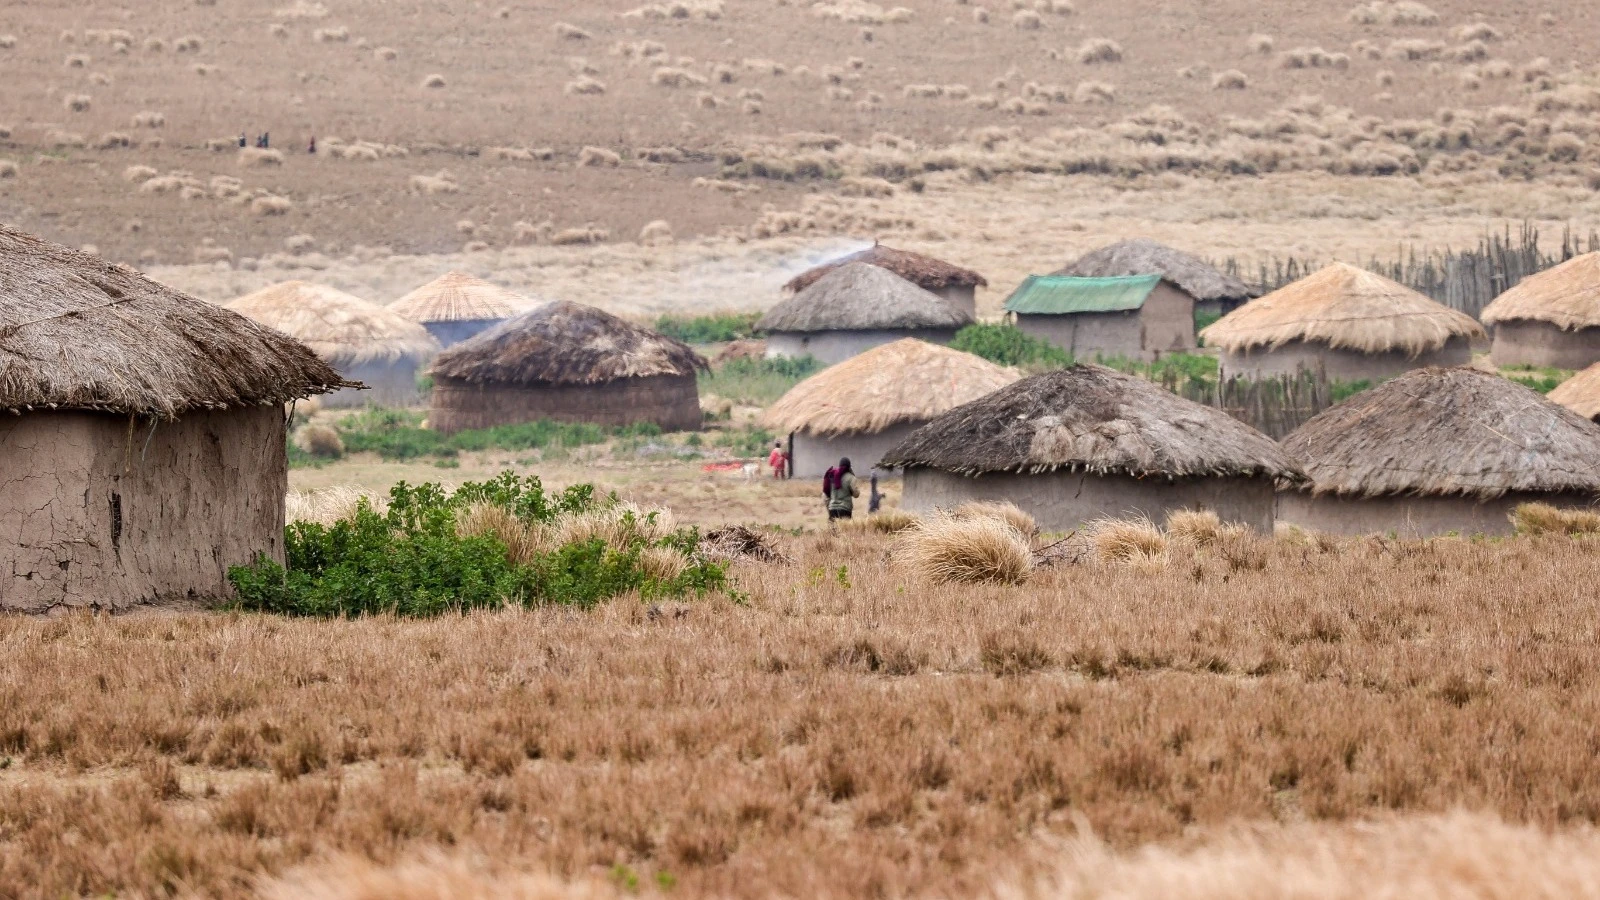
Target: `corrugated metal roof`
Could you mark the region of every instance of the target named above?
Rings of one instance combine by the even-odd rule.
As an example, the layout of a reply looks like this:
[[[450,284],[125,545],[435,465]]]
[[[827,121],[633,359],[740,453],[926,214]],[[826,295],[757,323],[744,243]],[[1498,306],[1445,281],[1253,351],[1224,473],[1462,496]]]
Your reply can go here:
[[[1065,314],[1114,312],[1140,309],[1160,280],[1160,275],[1113,277],[1034,276],[1027,278],[1006,301],[1004,308],[1007,312],[1027,314]]]

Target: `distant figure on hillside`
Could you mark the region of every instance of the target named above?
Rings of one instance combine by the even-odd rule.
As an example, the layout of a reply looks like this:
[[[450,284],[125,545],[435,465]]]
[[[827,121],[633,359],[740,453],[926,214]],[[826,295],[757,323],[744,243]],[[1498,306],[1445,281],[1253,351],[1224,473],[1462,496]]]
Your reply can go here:
[[[787,455],[783,449],[781,441],[776,441],[768,459],[768,464],[771,468],[775,479],[784,479],[788,477]]]
[[[850,459],[846,457],[841,459],[837,466],[828,470],[824,477],[824,494],[827,499],[828,520],[852,519],[854,498],[859,496],[859,490]]]
[[[314,136],[309,139],[308,152],[310,154],[316,154],[316,141]]]
[[[245,148],[247,145],[247,138],[245,133],[241,131],[238,141],[238,146],[241,148]]]

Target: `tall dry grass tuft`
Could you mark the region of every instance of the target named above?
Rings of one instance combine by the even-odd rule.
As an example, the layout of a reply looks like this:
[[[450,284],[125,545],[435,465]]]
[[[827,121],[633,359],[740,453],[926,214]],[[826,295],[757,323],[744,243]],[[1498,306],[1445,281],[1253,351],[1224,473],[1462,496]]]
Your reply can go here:
[[[541,523],[525,523],[503,506],[489,503],[476,503],[460,511],[457,518],[456,533],[463,537],[494,536],[507,546],[507,560],[517,565],[526,565],[555,546],[551,528]]]
[[[1544,503],[1525,503],[1516,507],[1510,517],[1518,535],[1548,535],[1552,534],[1571,535],[1600,533],[1600,512],[1592,509],[1578,509],[1560,508]]]
[[[957,519],[992,518],[1005,522],[1027,538],[1037,535],[1039,530],[1035,518],[1009,501],[971,501],[956,507],[950,514]]]
[[[447,900],[608,900],[622,896],[618,889],[596,881],[570,881],[500,869],[483,860],[430,850],[415,858],[404,859],[385,866],[360,856],[346,856],[301,868],[283,876],[267,880],[260,888],[261,900]]]
[[[1021,584],[1027,580],[1033,569],[1032,550],[1021,533],[1004,519],[988,516],[960,518],[940,514],[924,519],[897,537],[896,559],[934,584],[990,582],[1004,584]]]
[[[896,509],[882,511],[863,517],[838,522],[838,528],[844,533],[877,534],[897,534],[916,526],[919,520],[910,513]]]
[[[1175,510],[1168,514],[1166,521],[1167,532],[1170,537],[1201,547],[1208,546],[1215,543],[1222,534],[1224,526],[1219,516],[1214,512],[1206,510]]]
[[[1129,519],[1102,519],[1088,524],[1086,529],[1096,557],[1101,564],[1158,563],[1167,559],[1168,538],[1146,517]]]
[[[338,459],[344,457],[345,449],[340,432],[331,426],[322,424],[308,424],[297,430],[294,436],[295,445],[304,452],[322,459]]]
[[[327,526],[353,517],[361,501],[365,500],[374,511],[383,514],[387,509],[387,497],[349,486],[337,486],[311,491],[290,491],[286,496],[286,522],[302,521],[318,523]]]
[[[675,518],[669,509],[645,509],[631,503],[619,503],[614,505],[562,517],[553,525],[553,541],[558,546],[574,543],[583,543],[597,539],[612,549],[624,550],[637,543],[653,544],[670,535],[677,527]]]

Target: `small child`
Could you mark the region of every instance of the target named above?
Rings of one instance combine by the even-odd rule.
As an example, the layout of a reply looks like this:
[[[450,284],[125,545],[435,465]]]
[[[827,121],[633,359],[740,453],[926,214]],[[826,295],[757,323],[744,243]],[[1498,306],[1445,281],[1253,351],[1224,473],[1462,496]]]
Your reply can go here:
[[[769,455],[768,464],[772,469],[774,479],[783,479],[787,477],[787,456],[782,447],[782,442],[778,441]]]

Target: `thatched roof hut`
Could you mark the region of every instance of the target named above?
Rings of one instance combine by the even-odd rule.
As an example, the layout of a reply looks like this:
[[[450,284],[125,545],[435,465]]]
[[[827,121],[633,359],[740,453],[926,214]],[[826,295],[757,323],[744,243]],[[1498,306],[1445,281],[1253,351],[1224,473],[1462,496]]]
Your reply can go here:
[[[259,552],[281,560],[287,468],[283,403],[347,386],[335,371],[296,341],[241,316],[161,285],[131,270],[0,225],[0,450],[8,475],[0,503],[0,546],[8,547],[8,562],[0,571],[0,609],[30,611],[79,606],[117,608],[150,601],[203,601],[227,595],[227,566],[249,563]]]
[[[1221,365],[1224,376],[1262,377],[1306,370],[1323,373],[1328,379],[1351,381],[1384,378],[1409,369],[1438,364],[1463,364],[1470,361],[1471,341],[1485,337],[1482,329],[1474,319],[1380,275],[1338,262],[1241,307],[1200,332],[1205,344],[1223,350]]]
[[[1491,355],[1496,365],[1529,365],[1573,369],[1583,368],[1600,361],[1600,252],[1590,252],[1523,280],[1496,298],[1481,314],[1483,323],[1494,331]]]
[[[237,298],[227,307],[303,342],[346,377],[366,383],[371,389],[366,393],[341,392],[326,399],[325,404],[334,407],[359,405],[368,402],[384,405],[404,405],[417,402],[416,376],[419,368],[439,350],[439,345],[424,327],[386,308],[328,286],[296,280],[280,283]]]
[[[1185,400],[1149,382],[1096,365],[1079,365],[1026,378],[983,398],[958,407],[920,428],[884,455],[882,466],[905,469],[904,506],[914,509],[953,506],[970,499],[1011,500],[1034,515],[1045,527],[1067,529],[1098,517],[1142,513],[1158,520],[1173,509],[1207,508],[1225,518],[1271,529],[1274,482],[1301,480],[1299,469],[1272,440],[1219,411]]]
[[[756,328],[768,334],[768,356],[813,356],[827,364],[834,364],[872,347],[911,336],[938,343],[947,343],[958,329],[974,322],[973,315],[881,267],[856,261],[833,269],[796,294],[773,307],[758,321]]]
[[[452,271],[412,291],[390,305],[390,310],[425,327],[444,346],[450,346],[475,335],[534,306],[536,302],[503,287],[459,271]]]
[[[1017,380],[1019,373],[970,354],[914,339],[906,339],[875,347],[800,382],[765,412],[763,425],[776,433],[793,435],[793,474],[800,477],[818,476],[844,456],[866,467],[917,428],[954,407],[986,395]]]
[[[875,242],[872,247],[836,259],[808,270],[790,280],[784,287],[789,293],[799,293],[834,270],[852,263],[863,263],[883,268],[963,309],[970,315],[975,315],[975,288],[989,284],[981,274],[929,256],[888,247]]]
[[[633,324],[593,307],[559,300],[528,311],[441,353],[433,365],[432,427],[444,433],[545,419],[619,425],[651,421],[666,430],[698,429],[702,419],[698,401],[697,372],[708,369],[707,362],[684,343]]]
[[[1520,385],[1491,373],[1468,367],[1424,369],[1406,373],[1319,414],[1284,439],[1284,449],[1302,465],[1311,482],[1284,495],[1280,502],[1280,517],[1314,529],[1342,533],[1387,532],[1428,535],[1450,532],[1509,532],[1507,514],[1517,505],[1532,499],[1564,505],[1589,505],[1600,491],[1600,426]]]
[[[1560,384],[1548,394],[1548,399],[1565,407],[1590,420],[1600,419],[1600,362],[1577,373],[1571,378]]]
[[[1057,271],[1054,275],[1095,278],[1146,275],[1154,274],[1190,296],[1201,309],[1228,313],[1257,295],[1237,277],[1224,273],[1195,256],[1149,239],[1139,238],[1114,243],[1087,253]]]

